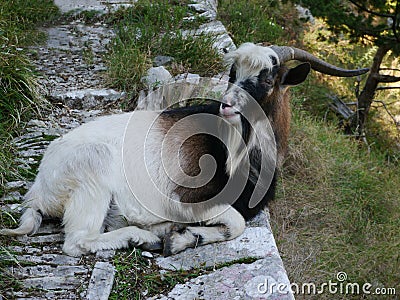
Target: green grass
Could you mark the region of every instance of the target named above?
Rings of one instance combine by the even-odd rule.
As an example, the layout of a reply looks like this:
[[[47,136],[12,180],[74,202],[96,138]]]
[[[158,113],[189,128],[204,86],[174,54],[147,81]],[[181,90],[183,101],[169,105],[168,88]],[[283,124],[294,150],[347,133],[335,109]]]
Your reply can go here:
[[[39,43],[44,40],[45,36],[40,32],[36,30],[37,26],[47,22],[50,22],[60,15],[58,9],[51,0],[2,0],[0,3],[0,35],[6,39],[9,45],[13,45],[24,46]]]
[[[392,146],[397,142],[383,121],[371,120],[369,126],[370,153],[365,145],[343,135],[337,127],[338,118],[328,111],[329,94],[337,94],[349,101],[353,101],[356,78],[336,79],[313,72],[307,81],[294,89],[292,102],[294,109],[289,155],[281,174],[277,199],[271,206],[272,223],[278,246],[291,281],[298,283],[335,281],[337,273],[341,271],[348,273],[349,282],[370,283],[375,287],[395,287],[400,291],[400,258],[399,254],[400,238],[399,228],[400,220],[400,168],[398,163],[399,151]],[[296,45],[310,51],[334,64],[349,68],[368,66],[372,52],[367,48],[353,46],[343,40],[334,40],[318,20],[315,26],[307,27],[295,20],[290,4],[283,4],[279,1],[224,1],[219,2],[219,17],[227,27],[236,43],[255,42]],[[395,103],[399,97],[392,92],[378,95]],[[332,294],[316,295],[314,299],[332,299]],[[374,115],[381,116],[387,112],[377,111]],[[335,295],[335,299],[341,299],[341,295]],[[387,62],[388,67],[397,67]],[[333,123],[327,124],[324,118]]]
[[[35,27],[52,20],[58,15],[58,8],[50,1],[28,0],[30,1],[14,0],[12,1],[0,1],[0,41],[2,45],[0,49],[0,136],[3,142],[0,147],[0,191],[7,177],[14,177],[19,173],[15,169],[12,162],[13,150],[9,142],[12,137],[18,131],[18,127],[22,120],[29,118],[40,106],[44,105],[44,99],[41,97],[39,85],[36,79],[33,68],[26,56],[22,47],[42,41],[44,37]]]
[[[212,46],[214,41],[212,37],[205,35],[192,36],[184,34],[184,30],[189,30],[200,21],[196,19],[189,23],[186,18],[192,16],[196,17],[189,9],[186,2],[172,4],[168,1],[150,1],[142,0],[137,2],[133,8],[122,9],[112,16],[108,22],[114,25],[117,35],[113,41],[108,58],[108,71],[107,76],[110,85],[134,94],[144,86],[140,81],[146,71],[152,64],[152,59],[158,55],[165,55],[174,57],[174,63],[167,67],[173,75],[185,71],[199,74],[203,76],[209,76],[218,73],[222,68],[221,58]]]
[[[261,43],[284,44],[295,42],[294,40],[302,31],[302,22],[298,20],[297,13],[294,8],[290,3],[284,3],[274,0],[257,0],[245,1],[223,0],[218,2],[218,17],[224,24],[232,37],[234,42],[239,45],[245,42]]]
[[[33,67],[25,54],[24,48],[29,45],[37,44],[45,40],[46,36],[35,28],[53,20],[59,13],[57,8],[51,0],[1,0],[0,5],[0,126],[0,198],[5,192],[5,183],[10,180],[23,179],[24,175],[17,167],[14,161],[15,150],[11,144],[11,139],[19,132],[21,124],[30,117],[37,113],[42,106],[47,104],[42,97]],[[12,261],[8,263],[0,265],[0,298],[13,289],[20,289],[20,284],[5,267],[16,263]],[[0,215],[0,228],[14,226],[18,217],[2,211]],[[10,240],[1,236],[0,241],[0,256],[8,255],[5,246],[10,244]]]
[[[344,136],[333,127],[317,121],[303,113],[295,112],[290,143],[290,152],[282,172],[277,200],[271,207],[273,225],[276,239],[291,281],[299,283],[310,282],[321,283],[333,280],[338,272],[346,272],[350,282],[364,283],[368,282],[376,286],[399,287],[400,255],[399,257],[400,233],[397,228],[400,224],[400,188],[399,167],[387,162],[384,155],[377,153],[370,154],[356,142]],[[328,295],[319,295],[317,299],[330,299]]]
[[[162,271],[155,265],[153,260],[145,258],[141,255],[142,250],[134,249],[130,252],[122,251],[117,253],[113,261],[116,268],[116,275],[112,292],[111,291],[110,299],[144,299],[159,294],[166,293],[173,288],[176,284],[183,283],[190,279],[198,276],[205,272],[205,270],[196,270],[186,271],[182,270],[170,271]]]

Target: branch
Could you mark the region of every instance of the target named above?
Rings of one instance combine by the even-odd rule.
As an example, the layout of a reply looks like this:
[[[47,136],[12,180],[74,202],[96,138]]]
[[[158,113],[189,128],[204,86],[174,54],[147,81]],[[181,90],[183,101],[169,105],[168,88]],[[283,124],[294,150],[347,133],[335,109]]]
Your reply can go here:
[[[385,83],[391,83],[398,82],[400,81],[400,77],[387,75],[379,74],[374,74],[373,76],[377,81]]]
[[[376,91],[381,90],[397,89],[400,89],[400,86],[395,86],[391,87],[378,87],[377,86]]]
[[[362,10],[368,13],[378,16],[387,18],[391,18],[394,19],[395,17],[395,15],[393,14],[380,13],[369,10],[369,9],[353,0],[349,0],[350,2]]]
[[[387,71],[400,71],[400,69],[392,68],[381,68],[378,70]]]
[[[392,120],[394,124],[395,125],[397,130],[397,135],[399,139],[400,137],[400,124],[389,110],[386,105],[384,101],[378,100],[373,100],[373,102],[376,102],[381,104],[382,106],[386,111]]]

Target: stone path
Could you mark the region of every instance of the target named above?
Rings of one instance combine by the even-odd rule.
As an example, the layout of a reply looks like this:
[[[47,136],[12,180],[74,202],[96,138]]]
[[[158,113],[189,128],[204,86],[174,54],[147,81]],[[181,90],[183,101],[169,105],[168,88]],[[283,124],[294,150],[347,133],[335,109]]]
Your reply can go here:
[[[55,103],[61,103],[51,113],[38,120],[32,120],[27,124],[26,133],[14,141],[19,151],[18,163],[25,169],[35,168],[50,141],[81,124],[103,114],[120,113],[119,109],[108,109],[110,103],[124,98],[125,94],[105,87],[101,74],[106,68],[102,56],[106,50],[106,46],[113,37],[113,31],[101,22],[89,25],[80,20],[74,20],[69,23],[43,29],[48,33],[48,41],[46,45],[33,48],[36,52],[32,57],[42,76],[41,80],[46,96]],[[175,286],[168,294],[155,296],[148,299],[293,299],[292,295],[262,290],[265,282],[276,284],[290,284],[276,246],[266,213],[262,213],[249,223],[243,235],[234,240],[191,249],[177,255],[166,258],[154,254],[154,262],[162,270],[192,269],[200,266],[214,268],[215,271]],[[10,254],[1,258],[17,261],[16,266],[7,270],[22,281],[24,289],[8,297],[20,299],[108,299],[112,287],[115,271],[112,261],[115,251],[105,251],[79,258],[64,256],[61,250],[63,234],[60,224],[54,220],[45,220],[37,234],[31,237],[19,237],[20,246],[9,247]],[[209,22],[186,34],[198,34],[205,31],[213,33],[218,37],[214,46],[220,50],[235,47],[221,22],[216,20],[216,2],[205,0],[191,4],[197,11],[207,17]],[[122,5],[129,5],[128,1],[101,1],[91,0],[79,1],[55,0],[62,12],[85,8],[105,13]],[[17,181],[8,183],[8,193],[3,199],[3,210],[13,213],[20,211],[19,204],[25,191],[31,186],[32,182]],[[139,105],[142,109],[158,106],[142,97]],[[198,80],[198,74],[183,74],[179,76],[189,82]],[[224,263],[226,267],[215,269]]]

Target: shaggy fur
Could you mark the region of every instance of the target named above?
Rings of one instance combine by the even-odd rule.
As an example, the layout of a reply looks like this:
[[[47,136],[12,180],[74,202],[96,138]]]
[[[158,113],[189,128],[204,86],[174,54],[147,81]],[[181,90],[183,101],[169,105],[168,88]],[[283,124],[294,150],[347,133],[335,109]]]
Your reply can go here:
[[[215,104],[162,112],[140,111],[100,118],[77,128],[51,143],[42,160],[35,182],[26,195],[24,204],[27,209],[21,218],[19,229],[1,229],[0,234],[10,235],[33,234],[39,228],[43,215],[62,218],[65,229],[65,240],[63,249],[67,254],[75,256],[104,249],[115,249],[127,247],[131,244],[138,245],[151,250],[163,248],[165,255],[170,255],[191,247],[234,238],[243,233],[245,221],[258,213],[274,195],[276,150],[273,135],[267,128],[266,117],[270,118],[278,146],[278,154],[280,162],[285,152],[290,112],[288,106],[287,86],[299,83],[307,76],[309,68],[286,69],[281,67],[277,56],[271,49],[247,43],[225,57],[232,65],[230,85],[223,97],[223,105]],[[201,133],[204,128],[208,132],[215,132],[221,139]],[[211,121],[205,121],[198,116],[212,116]],[[214,171],[208,181],[204,181],[208,172]],[[192,121],[188,123],[180,123],[190,117]],[[191,131],[200,133],[187,137]],[[209,198],[217,199],[210,204]],[[211,155],[215,162],[209,160]]]

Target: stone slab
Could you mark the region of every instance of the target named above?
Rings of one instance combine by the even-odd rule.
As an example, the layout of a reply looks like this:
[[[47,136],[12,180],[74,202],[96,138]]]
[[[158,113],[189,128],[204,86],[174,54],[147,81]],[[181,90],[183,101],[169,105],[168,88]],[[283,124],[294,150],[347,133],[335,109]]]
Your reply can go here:
[[[71,290],[75,291],[82,283],[82,279],[78,277],[60,277],[49,276],[45,277],[35,277],[29,278],[22,280],[22,284],[27,288],[37,288],[47,290]]]
[[[240,300],[253,299],[284,300],[293,300],[294,298],[290,291],[290,284],[285,270],[283,267],[282,262],[279,256],[273,255],[249,264],[235,264],[231,266],[220,269],[212,273],[192,279],[184,284],[178,284],[166,295],[162,295],[150,298],[148,300],[160,299],[164,300],[171,299],[187,300],[198,299],[204,299],[211,300],[215,299],[224,300],[230,300],[235,299]]]
[[[18,241],[19,241],[23,243],[35,244],[52,243],[60,243],[64,241],[64,234],[62,233],[58,233],[54,234],[43,235],[31,236],[21,236],[17,237]]]
[[[159,267],[169,270],[188,270],[200,267],[214,267],[222,264],[236,261],[241,259],[252,258],[263,258],[278,253],[278,252],[272,232],[267,227],[250,227],[245,229],[244,233],[236,239],[224,242],[211,244],[192,249],[188,249],[175,255],[168,257],[160,257],[156,259],[156,262]]]
[[[78,265],[76,266],[65,266],[37,265],[38,266],[18,267],[10,269],[10,273],[14,275],[19,278],[36,277],[47,277],[51,276],[60,277],[73,277],[79,275],[87,275],[89,271],[88,267]]]
[[[130,0],[132,1],[126,0],[106,0],[102,1],[96,0],[54,0],[55,3],[63,13],[71,11],[97,11],[100,13],[106,13],[111,10],[115,10],[119,8],[119,7],[132,5],[136,1]]]
[[[75,265],[79,264],[81,258],[77,258],[65,255],[53,254],[44,254],[40,256],[24,255],[19,255],[15,257],[19,261],[28,262],[38,264],[60,265]]]
[[[89,282],[86,299],[91,300],[107,300],[111,291],[115,274],[115,268],[111,263],[107,262],[102,262],[98,261],[95,265],[93,269],[92,275]]]

